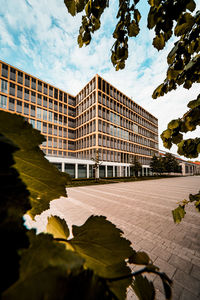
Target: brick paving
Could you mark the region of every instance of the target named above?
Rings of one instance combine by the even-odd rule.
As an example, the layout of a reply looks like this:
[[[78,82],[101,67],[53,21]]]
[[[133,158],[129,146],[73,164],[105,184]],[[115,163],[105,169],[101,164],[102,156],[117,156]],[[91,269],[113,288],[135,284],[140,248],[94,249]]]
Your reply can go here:
[[[129,182],[104,185],[68,188],[68,198],[62,198],[52,201],[50,210],[45,212],[40,216],[36,217],[38,230],[44,230],[46,222],[46,216],[50,214],[56,214],[66,219],[68,225],[76,224],[81,225],[91,214],[104,215],[111,221],[124,231],[125,236],[131,241],[134,249],[146,251],[154,262],[160,267],[161,271],[166,272],[173,281],[173,300],[193,300],[200,299],[200,214],[196,211],[192,205],[188,207],[186,216],[179,225],[174,224],[172,219],[171,210],[176,207],[178,201],[188,198],[189,193],[195,193],[199,191],[200,183],[200,177],[196,176],[189,177],[173,178],[134,182]],[[164,299],[162,284],[158,277],[150,276],[156,288],[156,299],[160,300]],[[137,299],[130,290],[127,296],[128,300]],[[33,224],[30,220],[26,222],[30,225]]]

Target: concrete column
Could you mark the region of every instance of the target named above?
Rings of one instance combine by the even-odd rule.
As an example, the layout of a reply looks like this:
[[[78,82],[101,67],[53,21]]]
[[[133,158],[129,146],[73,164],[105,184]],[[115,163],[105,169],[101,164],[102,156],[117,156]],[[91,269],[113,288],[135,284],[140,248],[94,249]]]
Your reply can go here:
[[[99,168],[96,170],[94,171],[98,173],[95,174],[97,174],[97,178],[99,178]]]
[[[78,163],[76,163],[75,166],[75,178],[78,178]]]
[[[87,164],[87,178],[89,178],[89,164]]]
[[[108,177],[107,166],[106,164],[105,167],[105,177]]]
[[[115,177],[115,166],[113,166],[113,177]]]
[[[125,177],[127,177],[127,167],[125,165]]]
[[[61,169],[62,173],[63,172],[65,171],[65,167],[64,162],[62,162]]]
[[[118,167],[120,168],[120,177],[122,177],[122,166]]]

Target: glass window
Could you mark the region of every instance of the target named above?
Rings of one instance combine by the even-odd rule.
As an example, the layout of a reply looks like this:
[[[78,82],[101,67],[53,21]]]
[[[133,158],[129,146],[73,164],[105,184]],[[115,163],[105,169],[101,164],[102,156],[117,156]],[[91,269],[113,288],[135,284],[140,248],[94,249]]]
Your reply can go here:
[[[10,84],[9,94],[15,96],[15,84],[11,83]]]
[[[29,115],[29,104],[25,103],[24,104],[24,114]]]
[[[37,121],[37,129],[41,131],[41,122],[39,121]]]
[[[45,96],[43,96],[43,106],[46,107],[47,107],[47,97]]]
[[[36,88],[36,80],[37,79],[33,78],[31,80],[31,88],[35,90]]]
[[[2,76],[4,77],[8,77],[8,66],[4,64],[2,64]]]
[[[37,103],[38,105],[42,105],[42,96],[39,94],[37,94]]]
[[[33,128],[35,128],[35,120],[31,119],[29,121]]]
[[[16,111],[20,113],[22,113],[22,102],[18,100],[17,99],[17,104]]]
[[[35,116],[35,106],[31,105],[31,116]]]
[[[6,81],[2,79],[1,82],[1,91],[4,93],[8,93],[8,85],[7,81]]]
[[[7,97],[2,95],[1,94],[0,103],[0,107],[4,109],[7,109]]]
[[[24,91],[24,99],[29,100],[29,91],[30,90],[26,89]]]
[[[14,111],[15,111],[15,100],[12,98],[10,98],[9,101],[9,110]]]
[[[37,118],[41,119],[42,117],[42,109],[38,108],[37,109]]]
[[[30,85],[30,76],[26,75],[25,76],[25,84],[28,88]]]
[[[19,71],[18,70],[17,82],[21,84],[23,84],[23,73]]]
[[[17,96],[18,98],[22,98],[22,94],[23,88],[21,86],[17,86]]]
[[[47,120],[47,110],[43,110],[43,120]]]
[[[16,79],[16,70],[15,69],[11,67],[10,70],[10,80],[11,80],[15,81]]]
[[[49,111],[48,112],[48,119],[51,123],[53,120],[53,113]]]
[[[31,91],[31,102],[34,103],[36,102],[36,93]]]

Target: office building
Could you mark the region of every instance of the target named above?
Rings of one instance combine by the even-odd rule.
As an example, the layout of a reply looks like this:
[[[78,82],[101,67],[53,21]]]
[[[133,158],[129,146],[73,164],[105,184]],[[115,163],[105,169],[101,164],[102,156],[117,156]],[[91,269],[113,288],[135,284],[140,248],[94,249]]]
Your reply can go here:
[[[99,171],[100,177],[131,176],[130,162],[135,155],[143,166],[143,174],[148,174],[149,170],[149,163],[151,158],[154,153],[158,153],[158,120],[134,101],[97,75],[75,96],[72,95],[58,88],[4,62],[0,60],[0,109],[24,116],[33,127],[40,130],[47,140],[40,146],[49,161],[56,164],[61,170],[70,173],[72,177],[93,177],[93,161],[90,159],[95,157],[97,149],[99,154],[99,158],[102,162]]]

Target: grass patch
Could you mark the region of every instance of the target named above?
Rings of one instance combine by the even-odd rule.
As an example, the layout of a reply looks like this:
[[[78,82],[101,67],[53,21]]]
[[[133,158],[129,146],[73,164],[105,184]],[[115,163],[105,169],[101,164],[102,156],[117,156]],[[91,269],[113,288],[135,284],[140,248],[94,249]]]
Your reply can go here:
[[[160,176],[150,176],[132,177],[119,177],[101,178],[97,181],[93,178],[71,179],[71,183],[67,185],[67,187],[71,187],[86,186],[91,185],[108,184],[112,183],[129,182],[142,181],[149,180],[153,180],[167,178],[175,177],[179,177],[181,176],[166,175],[162,175]]]

